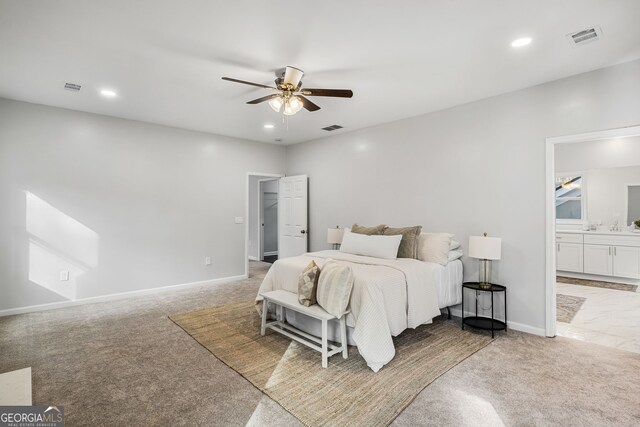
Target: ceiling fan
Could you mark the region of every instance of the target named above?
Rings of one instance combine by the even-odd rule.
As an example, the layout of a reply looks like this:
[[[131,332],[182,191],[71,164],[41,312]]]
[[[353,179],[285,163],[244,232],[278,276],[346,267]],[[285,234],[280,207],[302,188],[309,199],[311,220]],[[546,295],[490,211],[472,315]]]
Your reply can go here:
[[[319,110],[319,106],[309,100],[304,96],[316,96],[351,98],[354,92],[347,89],[314,89],[302,88],[302,79],[304,72],[298,68],[287,66],[283,74],[275,80],[275,87],[236,79],[227,77],[222,77],[223,80],[274,90],[276,93],[246,102],[249,104],[257,104],[268,101],[271,108],[277,112],[281,112],[285,115],[294,115],[303,108],[311,112]]]

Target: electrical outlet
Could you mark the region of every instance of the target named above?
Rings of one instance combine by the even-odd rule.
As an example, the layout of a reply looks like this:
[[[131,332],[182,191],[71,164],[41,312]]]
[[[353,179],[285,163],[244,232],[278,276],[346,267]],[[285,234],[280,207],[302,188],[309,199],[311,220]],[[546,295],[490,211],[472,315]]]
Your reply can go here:
[[[235,217],[235,222],[236,224],[240,224],[244,223],[244,218],[242,217]]]
[[[66,270],[62,270],[64,271],[60,271],[60,281],[69,281],[70,275],[70,271]]]
[[[205,257],[205,265],[211,265],[212,263],[211,257]]]

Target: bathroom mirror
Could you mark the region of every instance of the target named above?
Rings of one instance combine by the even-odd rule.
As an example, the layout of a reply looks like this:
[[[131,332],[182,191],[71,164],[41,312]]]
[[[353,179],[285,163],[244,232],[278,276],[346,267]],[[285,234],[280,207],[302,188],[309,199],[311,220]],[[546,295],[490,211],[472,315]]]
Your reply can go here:
[[[631,225],[635,221],[640,219],[640,184],[627,184],[627,225]]]

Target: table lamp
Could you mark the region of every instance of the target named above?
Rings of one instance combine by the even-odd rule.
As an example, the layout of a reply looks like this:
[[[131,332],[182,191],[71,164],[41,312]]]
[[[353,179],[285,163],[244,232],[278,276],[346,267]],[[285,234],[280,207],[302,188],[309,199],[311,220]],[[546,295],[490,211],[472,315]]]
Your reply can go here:
[[[487,289],[491,287],[491,260],[501,260],[501,238],[491,237],[487,237],[487,233],[484,233],[483,236],[469,236],[469,257],[475,258],[480,260],[479,279],[479,284],[480,288]]]
[[[344,229],[339,228],[339,226],[336,226],[336,228],[328,228],[327,237],[327,242],[333,245],[333,249],[337,250],[342,241],[344,233]]]

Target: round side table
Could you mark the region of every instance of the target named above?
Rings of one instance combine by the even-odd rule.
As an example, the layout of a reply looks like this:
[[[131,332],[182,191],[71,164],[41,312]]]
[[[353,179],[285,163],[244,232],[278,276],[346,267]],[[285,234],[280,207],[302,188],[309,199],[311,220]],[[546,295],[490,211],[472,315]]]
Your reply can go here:
[[[479,282],[465,282],[462,286],[462,329],[464,330],[465,325],[478,329],[486,330],[490,330],[493,338],[496,330],[507,330],[507,316],[506,287],[498,284],[489,284],[488,288],[483,283],[482,287]],[[478,315],[478,292],[489,292],[491,295],[491,317],[481,316]],[[464,304],[465,289],[467,289],[475,291],[475,316],[471,316],[465,317]],[[504,293],[504,308],[505,318],[504,322],[494,318],[494,293]]]

